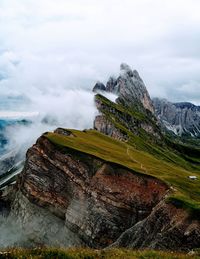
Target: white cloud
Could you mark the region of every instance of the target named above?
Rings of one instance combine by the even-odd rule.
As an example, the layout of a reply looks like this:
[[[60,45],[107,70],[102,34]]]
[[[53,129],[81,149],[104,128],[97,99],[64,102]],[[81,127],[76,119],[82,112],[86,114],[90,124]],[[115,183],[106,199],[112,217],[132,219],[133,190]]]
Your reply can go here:
[[[71,87],[91,88],[96,80],[106,80],[109,75],[118,71],[119,64],[125,61],[140,72],[149,90],[152,95],[163,95],[170,99],[168,88],[172,90],[181,85],[193,81],[199,81],[199,51],[198,36],[200,32],[200,2],[196,0],[187,0],[183,1],[177,0],[160,1],[156,0],[127,0],[121,1],[117,0],[101,1],[87,0],[83,2],[79,0],[70,1],[60,0],[56,1],[50,0],[35,1],[31,0],[1,0],[0,5],[0,33],[1,53],[11,53],[21,62],[14,68],[9,56],[3,68],[12,80],[1,82],[1,91],[27,92],[27,89],[39,88],[44,90],[57,87]],[[0,68],[2,71],[2,63]]]
[[[67,90],[63,89],[53,94],[48,92],[44,93],[38,92],[33,95],[30,103],[26,103],[25,107],[27,112],[0,112],[0,118],[4,118],[9,116],[9,118],[19,119],[24,118],[30,122],[31,119],[32,123],[25,124],[15,124],[8,127],[6,132],[6,136],[9,141],[7,146],[7,150],[12,150],[13,148],[20,149],[23,156],[27,148],[31,146],[41,134],[47,131],[53,131],[56,127],[73,128],[82,130],[84,129],[93,128],[93,124],[95,116],[97,112],[94,102],[94,93],[83,90]]]
[[[26,100],[25,104],[20,106],[18,101],[14,111],[39,112],[41,116],[39,122],[25,129],[22,127],[15,130],[15,134],[10,134],[14,142],[28,143],[26,137],[32,136],[31,142],[44,131],[60,126],[80,128],[92,127],[93,119],[96,112],[93,101],[93,95],[86,91],[91,89],[97,80],[105,82],[110,75],[118,75],[120,62],[127,62],[133,68],[138,70],[152,96],[164,97],[173,101],[190,101],[199,104],[200,100],[199,88],[200,78],[199,36],[200,32],[200,2],[196,0],[187,0],[183,1],[177,0],[111,0],[107,1],[87,0],[83,1],[79,0],[42,0],[38,1],[30,0],[0,0],[0,95],[22,95]],[[42,125],[41,121],[47,114],[58,120],[51,127]]]

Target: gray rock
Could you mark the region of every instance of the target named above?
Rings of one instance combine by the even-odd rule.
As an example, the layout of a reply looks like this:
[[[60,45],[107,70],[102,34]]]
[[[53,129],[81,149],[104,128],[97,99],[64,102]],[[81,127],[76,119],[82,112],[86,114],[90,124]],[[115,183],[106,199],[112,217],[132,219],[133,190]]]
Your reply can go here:
[[[155,109],[156,114],[158,118],[165,127],[177,135],[182,136],[186,135],[194,137],[200,137],[200,106],[196,106],[193,104],[185,102],[177,103],[172,103],[164,99],[154,98],[153,102]]]
[[[104,84],[100,82],[97,82],[94,87],[93,90],[93,92],[98,93],[99,92],[106,91],[106,88]]]
[[[192,249],[200,247],[200,226],[199,221],[190,218],[190,217],[185,210],[176,208],[171,204],[166,204],[165,202],[161,201],[152,211],[150,215],[146,218],[125,231],[112,246],[113,247],[141,248],[145,248],[163,250],[178,250],[189,251]]]
[[[45,137],[41,137],[33,147],[28,150],[26,164],[23,172],[18,180],[16,197],[12,203],[10,215],[15,219],[16,224],[22,231],[27,241],[31,239],[30,245],[38,243],[45,245],[57,245],[58,243],[62,246],[81,245],[98,248],[106,247],[112,243],[127,229],[150,214],[152,209],[165,195],[168,190],[168,186],[164,183],[154,177],[136,174],[135,172],[114,163],[107,162],[90,155],[69,149],[65,153],[48,141]],[[19,243],[23,245],[24,239]]]
[[[138,106],[139,109],[146,109],[154,113],[154,107],[148,92],[144,83],[140,77],[138,72],[136,70],[132,71],[130,67],[127,64],[123,63],[120,66],[120,74],[118,78],[116,79],[112,77],[110,77],[106,85],[106,89],[104,89],[108,92],[111,92],[118,95],[119,96],[118,101],[129,106]]]

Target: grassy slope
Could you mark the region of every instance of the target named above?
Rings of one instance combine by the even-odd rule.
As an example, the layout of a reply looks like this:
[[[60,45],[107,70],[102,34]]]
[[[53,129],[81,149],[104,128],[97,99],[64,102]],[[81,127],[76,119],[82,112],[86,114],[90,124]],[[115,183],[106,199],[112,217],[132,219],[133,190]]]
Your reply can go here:
[[[122,249],[101,250],[83,249],[79,248],[73,249],[62,249],[45,248],[41,249],[12,249],[0,252],[0,258],[5,259],[15,259],[19,258],[28,259],[30,258],[35,259],[89,259],[107,259],[105,258],[112,259],[147,259],[151,258],[154,259],[158,258],[163,259],[182,259],[193,258],[198,259],[200,256],[198,252],[195,253],[195,255],[191,255],[181,254],[169,252],[154,251],[146,250],[142,251]]]
[[[74,149],[95,156],[104,160],[116,163],[124,166],[137,172],[153,176],[164,181],[169,185],[174,187],[175,191],[175,195],[169,199],[172,201],[176,201],[176,204],[185,207],[193,212],[200,212],[200,174],[199,170],[189,164],[190,163],[185,162],[183,168],[180,164],[180,161],[185,160],[174,154],[168,151],[169,162],[161,156],[160,158],[146,152],[138,149],[129,143],[120,142],[102,134],[94,130],[82,131],[74,130],[70,130],[74,136],[66,136],[55,133],[48,133],[44,135],[55,144],[60,146]],[[187,179],[191,175],[197,175],[198,179],[194,181]],[[177,163],[173,160],[177,157]],[[171,163],[170,160],[170,155],[171,157]]]
[[[145,151],[160,159],[163,159],[168,162],[172,162],[181,166],[187,169],[192,166],[195,170],[200,170],[200,149],[196,151],[197,154],[191,154],[195,151],[193,148],[193,152],[188,148],[178,143],[174,144],[170,139],[163,136],[159,128],[156,124],[156,119],[152,114],[148,114],[141,113],[132,107],[125,107],[120,104],[114,103],[99,94],[96,96],[96,100],[100,101],[102,105],[101,111],[108,120],[118,129],[124,134],[128,136],[129,144],[136,147],[141,150]],[[129,130],[129,122],[127,123],[123,120],[119,119],[121,112],[124,118],[130,119],[131,117],[135,121],[136,125],[145,122],[149,125],[151,125],[154,129],[161,137],[160,139],[146,132],[138,126],[138,134],[134,134],[130,128]],[[189,153],[189,157],[184,154]],[[173,152],[177,149],[177,152]]]

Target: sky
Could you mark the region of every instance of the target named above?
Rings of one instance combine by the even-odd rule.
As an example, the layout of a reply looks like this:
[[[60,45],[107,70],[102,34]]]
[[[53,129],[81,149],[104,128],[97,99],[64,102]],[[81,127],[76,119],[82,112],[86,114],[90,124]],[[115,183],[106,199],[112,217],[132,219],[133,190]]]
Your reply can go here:
[[[42,0],[38,1],[32,0],[0,0],[0,94],[16,94],[20,93],[32,95],[49,92],[54,93],[60,89],[91,89],[97,80],[105,82],[110,75],[118,75],[120,63],[125,62],[138,71],[143,79],[152,97],[156,96],[166,98],[171,101],[189,101],[200,105],[200,0],[194,0],[112,0]]]
[[[88,89],[92,87],[97,80],[105,82],[110,75],[118,74],[120,62],[125,62],[138,71],[145,82],[151,96],[163,97],[173,101],[190,101],[200,105],[200,38],[200,0],[186,0],[182,1],[176,0],[125,0],[121,1],[115,0],[56,0],[42,0],[38,1],[32,0],[0,0],[0,75],[1,80],[0,87],[1,93],[25,93],[30,89],[31,93],[51,91],[59,87]],[[10,80],[4,80],[9,76]]]

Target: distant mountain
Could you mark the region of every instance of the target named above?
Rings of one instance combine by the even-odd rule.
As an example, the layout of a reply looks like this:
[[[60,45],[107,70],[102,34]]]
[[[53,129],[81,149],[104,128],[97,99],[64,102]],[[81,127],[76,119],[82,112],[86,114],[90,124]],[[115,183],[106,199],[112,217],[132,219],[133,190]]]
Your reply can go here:
[[[155,108],[155,112],[158,118],[161,122],[166,128],[174,133],[179,136],[183,136],[200,137],[200,106],[196,106],[193,104],[188,102],[172,103],[164,99],[155,98],[154,100],[153,98],[153,103]]]

